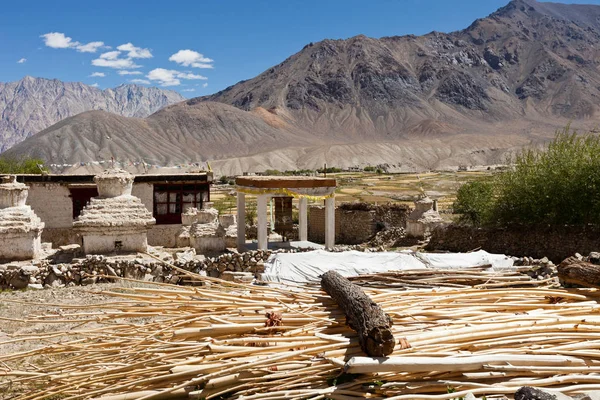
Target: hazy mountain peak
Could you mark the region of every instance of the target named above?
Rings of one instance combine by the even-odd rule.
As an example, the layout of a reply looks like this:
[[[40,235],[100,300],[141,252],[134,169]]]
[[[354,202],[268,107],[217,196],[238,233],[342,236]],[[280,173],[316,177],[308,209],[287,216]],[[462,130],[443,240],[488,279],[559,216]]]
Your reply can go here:
[[[90,110],[103,110],[124,116],[145,117],[168,105],[184,100],[186,99],[175,91],[150,88],[132,84],[124,84],[112,89],[103,90],[78,82],[63,82],[57,79],[51,79],[26,76],[17,82],[0,83],[0,151],[3,151],[30,136],[68,117]]]

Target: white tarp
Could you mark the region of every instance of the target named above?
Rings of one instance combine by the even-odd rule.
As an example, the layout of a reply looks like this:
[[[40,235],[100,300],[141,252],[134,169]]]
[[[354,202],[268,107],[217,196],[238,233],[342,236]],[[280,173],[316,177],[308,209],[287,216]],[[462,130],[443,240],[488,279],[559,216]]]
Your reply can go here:
[[[347,277],[391,271],[422,269],[448,269],[480,266],[492,264],[490,271],[513,267],[512,259],[504,255],[496,255],[481,251],[469,253],[422,253],[409,251],[399,252],[376,252],[370,253],[351,251],[335,253],[321,250],[311,252],[297,253],[281,253],[273,254],[265,264],[265,270],[261,277],[263,281],[273,282],[318,283],[322,274],[330,270],[334,270]]]

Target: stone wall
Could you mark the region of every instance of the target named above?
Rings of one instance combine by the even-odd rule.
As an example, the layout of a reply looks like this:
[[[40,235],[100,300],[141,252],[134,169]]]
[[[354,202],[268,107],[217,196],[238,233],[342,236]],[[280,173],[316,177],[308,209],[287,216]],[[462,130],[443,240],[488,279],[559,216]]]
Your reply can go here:
[[[481,228],[451,224],[450,225],[436,228],[426,249],[430,251],[441,250],[455,252],[465,252],[480,248],[491,253],[500,253],[520,257],[526,257],[540,258],[547,257],[555,263],[559,263],[566,258],[576,253],[585,254],[600,250],[600,227],[596,226],[579,227],[569,226],[563,226],[555,227],[547,226],[529,227],[517,226],[497,228]]]
[[[84,258],[73,258],[74,255],[79,255],[80,251],[76,246],[66,246],[65,254],[56,254],[53,259],[38,260],[29,264],[25,263],[0,264],[0,290],[7,289],[41,288],[47,286],[61,286],[86,285],[104,282],[113,282],[120,277],[149,281],[177,284],[187,284],[190,279],[180,272],[173,270],[168,264],[200,275],[227,279],[229,273],[246,273],[250,278],[264,272],[264,262],[274,253],[303,251],[297,249],[269,251],[258,250],[244,253],[226,253],[216,257],[208,258],[196,256],[193,250],[175,254],[159,253],[155,255],[165,262],[142,255],[118,256],[89,255]],[[66,262],[59,262],[62,258],[66,258]],[[70,257],[61,257],[66,254]]]
[[[335,220],[335,231],[336,235],[335,242],[338,244],[344,244],[353,245],[367,242],[379,231],[384,228],[405,227],[406,219],[409,209],[392,205],[365,205],[357,209],[352,209],[353,206],[347,206],[351,209],[346,209],[343,204],[341,207],[336,207]],[[322,206],[310,206],[308,214],[308,240],[317,243],[324,243],[325,231],[325,208]]]

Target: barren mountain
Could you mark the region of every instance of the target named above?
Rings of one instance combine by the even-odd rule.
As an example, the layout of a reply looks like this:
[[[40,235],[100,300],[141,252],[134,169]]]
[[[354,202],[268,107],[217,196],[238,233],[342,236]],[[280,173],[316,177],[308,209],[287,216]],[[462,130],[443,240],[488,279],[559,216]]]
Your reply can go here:
[[[600,103],[600,76],[597,70],[600,63],[600,6],[543,3],[532,0],[515,0],[489,16],[478,20],[464,30],[451,33],[433,32],[427,35],[374,38],[359,36],[344,40],[328,40],[309,44],[296,54],[252,79],[241,82],[211,96],[193,99],[167,108],[143,120],[121,118],[109,127],[112,139],[149,135],[141,147],[112,147],[99,139],[109,128],[101,123],[109,117],[96,113],[81,115],[54,126],[14,148],[14,154],[34,154],[53,162],[90,161],[109,154],[125,160],[143,156],[165,163],[211,160],[224,173],[237,173],[247,170],[313,168],[324,164],[342,166],[386,164],[397,170],[429,169],[467,164],[490,164],[504,161],[505,153],[525,145],[535,145],[551,137],[555,130],[571,122],[573,126],[586,129],[596,128]],[[62,148],[52,135],[64,137]]]
[[[122,85],[112,89],[103,90],[77,82],[65,82],[27,76],[18,82],[0,83],[0,152],[32,135],[68,117],[90,110],[103,110],[124,116],[137,117],[145,117],[168,105],[185,99],[177,92],[134,85]]]

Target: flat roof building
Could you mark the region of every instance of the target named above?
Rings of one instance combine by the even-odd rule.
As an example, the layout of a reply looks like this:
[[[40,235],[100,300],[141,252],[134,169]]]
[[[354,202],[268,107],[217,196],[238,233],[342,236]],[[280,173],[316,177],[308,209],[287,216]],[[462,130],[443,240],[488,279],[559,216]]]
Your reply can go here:
[[[182,225],[182,214],[191,208],[201,209],[203,204],[210,201],[210,187],[213,181],[213,172],[192,173],[161,175],[135,175],[131,195],[139,198],[156,221],[148,232],[148,244],[154,246],[175,247],[178,234]],[[42,234],[42,242],[50,242],[55,246],[77,243],[81,244],[81,237],[73,230],[73,223],[91,198],[98,196],[98,192],[93,175],[17,175],[17,182],[26,184],[29,188],[27,203],[45,224]]]

